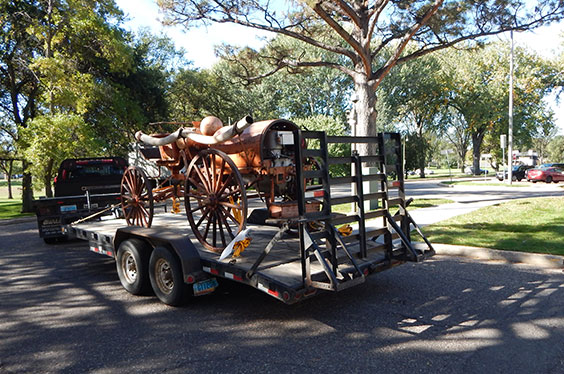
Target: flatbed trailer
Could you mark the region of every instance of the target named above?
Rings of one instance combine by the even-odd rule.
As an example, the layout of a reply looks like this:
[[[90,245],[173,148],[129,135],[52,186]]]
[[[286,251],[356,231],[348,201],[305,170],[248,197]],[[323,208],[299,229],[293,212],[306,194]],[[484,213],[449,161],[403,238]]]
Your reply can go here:
[[[306,191],[298,195],[298,215],[290,219],[270,219],[265,209],[258,207],[251,212],[247,221],[248,236],[252,239],[240,256],[221,259],[219,254],[208,250],[196,240],[191,240],[191,231],[184,215],[169,213],[155,215],[151,228],[127,226],[124,219],[103,219],[98,221],[67,225],[65,229],[68,235],[88,241],[91,251],[114,258],[122,285],[133,294],[147,293],[152,289],[161,301],[170,305],[180,305],[187,296],[198,296],[214,291],[218,284],[216,278],[225,278],[256,288],[285,303],[292,304],[325,291],[339,291],[363,283],[370,275],[410,261],[419,262],[434,254],[434,250],[408,212],[404,189],[401,139],[398,133],[381,133],[373,137],[331,137],[322,132],[298,131],[296,145],[298,161],[313,157],[319,162],[316,170],[303,170],[301,165],[296,168],[299,191]],[[327,150],[330,143],[377,143],[378,155],[360,156],[354,150],[349,157],[329,157]],[[353,176],[331,177],[329,165],[348,164],[354,170]],[[332,206],[353,203],[355,208],[351,214],[334,213]],[[411,241],[411,232],[414,228],[422,237],[426,246],[414,246]],[[321,204],[320,211],[306,212],[306,203],[316,198]],[[305,180],[319,182],[306,188]],[[303,148],[303,144],[312,144],[312,149]]]

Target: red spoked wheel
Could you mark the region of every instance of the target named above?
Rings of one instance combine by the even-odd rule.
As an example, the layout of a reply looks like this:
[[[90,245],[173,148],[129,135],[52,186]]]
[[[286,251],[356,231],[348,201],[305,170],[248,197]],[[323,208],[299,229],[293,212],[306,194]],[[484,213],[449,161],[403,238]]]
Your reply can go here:
[[[121,205],[127,224],[131,226],[151,227],[154,209],[154,204],[151,185],[148,178],[142,169],[131,166],[124,172],[121,184]]]
[[[208,149],[201,152],[193,158],[188,169],[185,184],[185,205],[187,217],[195,236],[205,248],[219,254],[246,225],[247,209],[246,193],[241,175],[233,161],[223,152],[213,149]]]

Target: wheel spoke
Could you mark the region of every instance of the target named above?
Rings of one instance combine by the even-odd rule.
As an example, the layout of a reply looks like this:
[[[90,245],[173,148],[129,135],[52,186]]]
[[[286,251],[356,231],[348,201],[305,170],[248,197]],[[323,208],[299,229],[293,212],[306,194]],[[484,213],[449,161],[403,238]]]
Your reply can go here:
[[[211,210],[207,207],[203,207],[206,208],[206,209],[202,215],[201,217],[196,224],[196,227],[199,227],[201,223],[205,218],[207,216],[208,216]]]
[[[213,217],[213,221],[212,225],[213,229],[213,247],[216,247],[217,245],[217,223],[216,225],[217,218],[216,213],[214,210],[212,217]]]
[[[192,177],[189,176],[188,179],[191,183],[196,189],[196,190],[200,190],[203,194],[207,194],[208,192],[205,186],[201,183],[196,180]]]
[[[148,216],[150,215],[148,211],[147,211],[145,206],[143,204],[139,204],[140,210],[144,215],[144,216]]]
[[[131,180],[131,172],[127,171],[124,178],[127,184],[128,189],[131,194],[133,195],[135,192],[134,187]]]
[[[225,218],[225,208],[221,207],[221,209],[224,213],[224,214],[221,215],[221,219],[223,220],[225,227],[226,227],[229,234],[232,240],[236,236],[234,235],[232,230],[230,226],[227,221],[226,216]]]
[[[218,229],[219,231],[222,244],[225,248],[226,245],[225,236],[223,229],[222,221],[221,217],[222,218],[219,211],[216,211],[216,214],[219,219],[218,220]]]
[[[142,220],[144,223],[143,227],[148,227],[149,225],[147,216],[149,215],[147,214],[148,215],[142,214],[141,215]],[[144,211],[144,206],[143,209]]]
[[[219,186],[221,182],[222,177],[225,170],[225,167],[226,163],[225,159],[222,159],[222,164],[220,168],[220,170],[217,177],[217,182],[216,186]]]
[[[223,202],[223,201],[219,203],[222,207],[223,206],[234,209],[238,210],[242,210],[242,206],[240,205],[233,204],[229,202]]]
[[[229,211],[228,209],[226,216],[232,220],[236,225],[238,228],[241,224]]]
[[[199,166],[198,167],[197,162],[194,166],[194,170],[200,179],[201,183],[206,191],[208,193],[212,191],[211,187],[209,183],[205,178],[202,173]]]
[[[233,173],[229,174],[223,185],[221,187],[217,192],[216,195],[221,196],[233,178]]]
[[[203,157],[202,156],[203,166],[203,170],[202,174],[205,176],[211,191],[213,191],[214,188],[213,183],[213,179],[210,174],[210,167],[208,164],[208,159],[207,155]]]
[[[209,232],[209,226],[210,228],[212,218],[210,217],[207,221],[203,236],[204,240],[206,240]]]
[[[188,193],[184,195],[198,200],[205,200],[206,198],[205,196],[193,194],[192,193]]]
[[[241,188],[237,187],[236,189],[229,192],[225,194],[221,195],[221,200],[225,200],[229,197],[239,193],[241,192]]]

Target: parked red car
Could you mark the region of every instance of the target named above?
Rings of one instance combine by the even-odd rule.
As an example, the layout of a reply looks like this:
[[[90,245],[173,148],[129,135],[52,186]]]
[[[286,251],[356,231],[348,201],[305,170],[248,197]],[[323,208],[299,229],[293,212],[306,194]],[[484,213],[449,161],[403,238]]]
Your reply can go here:
[[[532,181],[534,184],[538,181],[543,181],[547,183],[555,182],[556,183],[560,181],[564,181],[564,172],[562,169],[555,167],[549,167],[547,168],[541,168],[531,169],[527,171],[527,181]]]

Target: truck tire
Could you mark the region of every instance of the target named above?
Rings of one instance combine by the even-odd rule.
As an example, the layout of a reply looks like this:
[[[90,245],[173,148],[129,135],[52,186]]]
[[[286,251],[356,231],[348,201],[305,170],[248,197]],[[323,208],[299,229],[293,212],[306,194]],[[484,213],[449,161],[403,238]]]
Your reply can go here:
[[[149,276],[152,288],[155,294],[159,300],[168,305],[174,306],[178,306],[182,304],[186,298],[188,289],[184,283],[182,270],[179,262],[175,255],[170,252],[167,248],[161,247],[156,247],[152,252],[149,263]]]
[[[58,241],[59,240],[55,237],[50,237],[48,238],[43,238],[44,242],[49,245],[53,245],[57,243]]]
[[[68,237],[65,235],[61,235],[63,236],[51,237],[47,238],[43,238],[44,242],[49,245],[52,245],[66,242],[67,240],[68,242]]]
[[[122,242],[118,249],[116,257],[116,265],[119,278],[122,285],[129,293],[136,295],[143,295],[149,293],[150,289],[149,270],[150,246],[142,240],[136,239],[129,239]]]

